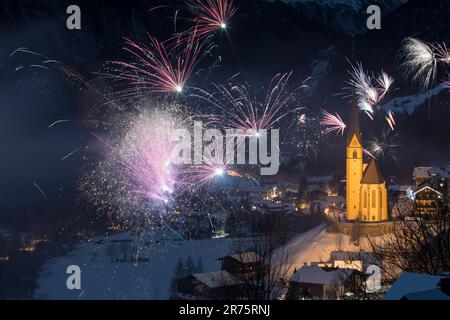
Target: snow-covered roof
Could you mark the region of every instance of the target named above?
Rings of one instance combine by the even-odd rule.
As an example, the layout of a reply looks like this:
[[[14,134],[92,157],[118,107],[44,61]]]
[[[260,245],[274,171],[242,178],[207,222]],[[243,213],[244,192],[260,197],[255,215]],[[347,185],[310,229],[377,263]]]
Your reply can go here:
[[[231,274],[224,270],[219,271],[193,274],[193,276],[199,281],[204,284],[209,288],[216,288],[220,287],[233,285],[237,285],[241,283],[241,281]]]
[[[450,296],[446,295],[441,289],[437,288],[435,289],[422,291],[408,294],[404,297],[404,299],[411,300],[450,300]]]
[[[442,196],[442,193],[436,190],[427,184],[423,184],[425,185],[421,185],[419,189],[414,192],[414,196],[415,195],[427,189],[432,191],[436,193],[441,196]]]
[[[326,284],[337,284],[341,283],[347,279],[354,271],[353,269],[337,269],[327,270],[316,265],[310,266],[304,266],[299,270],[295,273],[291,279],[292,282],[303,283]]]
[[[262,257],[258,254],[254,252],[241,252],[243,253],[238,253],[230,255],[228,256],[242,263],[251,263],[258,262],[262,260]],[[225,257],[223,257],[219,259],[223,259]]]
[[[401,185],[396,184],[392,185],[388,185],[388,189],[391,191],[397,191],[404,192],[409,191],[407,190],[411,188],[411,186],[407,185]]]
[[[414,293],[422,291],[433,290],[437,288],[437,285],[442,276],[430,275],[408,272],[403,272],[390,288],[388,292],[384,296],[383,300],[399,300],[411,293]]]
[[[375,263],[379,262],[379,258],[377,254],[373,252],[366,252],[362,251],[360,252],[338,251],[333,251],[330,255],[330,260],[333,261],[339,260],[352,261],[362,261],[366,263]]]
[[[413,177],[414,179],[421,178],[428,178],[435,177],[450,178],[450,166],[445,167],[441,168],[442,167],[415,167],[413,171]]]

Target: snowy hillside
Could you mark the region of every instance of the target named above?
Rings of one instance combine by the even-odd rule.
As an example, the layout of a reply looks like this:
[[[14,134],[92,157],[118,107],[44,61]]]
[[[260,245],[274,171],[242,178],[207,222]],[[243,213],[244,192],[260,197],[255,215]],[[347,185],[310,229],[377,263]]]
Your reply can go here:
[[[419,107],[423,105],[431,98],[441,93],[445,88],[442,84],[436,87],[425,92],[420,94],[395,98],[386,103],[381,107],[386,111],[391,111],[395,113],[402,114],[406,114],[410,115],[416,111]]]
[[[326,225],[322,224],[297,237],[287,244],[283,249],[290,258],[290,269],[293,273],[294,269],[298,270],[305,264],[309,264],[313,262],[325,262],[329,261],[331,252],[336,251],[348,251],[353,252],[366,251],[370,251],[367,239],[363,238],[361,239],[359,244],[352,243],[350,236],[336,233],[330,233],[326,231]],[[382,237],[374,237],[377,241],[382,239]]]
[[[219,266],[217,259],[229,253],[230,246],[232,239],[181,241],[173,240],[157,242],[140,237],[136,238],[127,233],[122,233],[109,237],[103,242],[100,238],[88,244],[81,244],[64,257],[53,259],[42,267],[38,281],[38,287],[34,293],[34,298],[51,299],[83,299],[96,300],[111,299],[115,300],[130,299],[142,300],[147,299],[168,299],[170,282],[179,259],[184,262],[190,256],[195,265],[201,256],[203,267],[205,272],[218,270]],[[81,269],[81,282],[82,290],[68,290],[66,286],[66,268],[70,265],[78,265]],[[135,263],[129,258],[138,252],[140,263]]]

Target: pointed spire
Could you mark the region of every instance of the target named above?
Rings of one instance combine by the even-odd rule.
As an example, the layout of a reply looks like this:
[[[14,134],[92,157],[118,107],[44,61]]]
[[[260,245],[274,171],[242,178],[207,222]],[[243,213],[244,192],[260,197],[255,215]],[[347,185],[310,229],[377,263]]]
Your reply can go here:
[[[364,172],[363,177],[361,183],[364,184],[380,184],[385,182],[385,181],[381,173],[375,160],[376,159],[372,159]]]
[[[347,135],[347,143],[348,145],[351,141],[355,134],[357,138],[360,143],[362,142],[361,135],[359,117],[359,109],[357,104],[356,91],[355,89],[352,96],[352,107],[351,114],[350,123]]]

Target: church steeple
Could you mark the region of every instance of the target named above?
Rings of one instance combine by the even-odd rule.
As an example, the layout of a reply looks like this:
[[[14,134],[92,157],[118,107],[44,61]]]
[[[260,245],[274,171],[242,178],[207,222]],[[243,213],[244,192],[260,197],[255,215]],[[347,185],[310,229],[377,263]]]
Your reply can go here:
[[[352,106],[350,122],[347,135],[347,144],[348,146],[351,142],[353,137],[356,135],[357,139],[360,144],[362,143],[360,126],[359,115],[359,111],[357,103],[356,93],[354,90],[352,98]]]

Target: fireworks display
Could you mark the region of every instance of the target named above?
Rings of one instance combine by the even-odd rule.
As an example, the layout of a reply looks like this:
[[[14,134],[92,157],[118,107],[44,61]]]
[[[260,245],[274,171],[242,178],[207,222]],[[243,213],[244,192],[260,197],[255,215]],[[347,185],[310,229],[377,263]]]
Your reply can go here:
[[[269,129],[292,112],[302,109],[298,104],[298,100],[302,89],[307,87],[303,84],[297,87],[292,90],[288,90],[288,83],[293,73],[277,74],[271,81],[264,100],[256,99],[255,94],[250,91],[249,87],[241,84],[232,86],[229,88],[223,85],[215,85],[217,92],[212,94],[200,89],[196,96],[212,105],[215,109],[214,115],[208,117],[211,123],[220,124],[226,128],[237,129],[251,135],[258,135],[260,130]]]
[[[394,162],[398,164],[400,154],[399,149],[401,146],[398,134],[396,134],[391,130],[388,129],[383,131],[379,137],[375,137],[368,142],[368,154],[373,157],[377,159],[384,159],[389,158],[393,160]]]
[[[342,119],[341,118],[337,113],[335,114],[334,115],[324,110],[322,112],[322,117],[321,124],[325,127],[324,132],[325,135],[328,134],[335,132],[336,134],[340,134],[343,135],[345,130],[346,126]]]
[[[89,168],[81,183],[81,189],[84,195],[94,203],[100,210],[104,207],[112,208],[123,216],[151,214],[155,209],[163,209],[177,189],[181,188],[180,173],[176,166],[172,165],[171,159],[174,146],[173,137],[173,130],[182,128],[183,123],[166,111],[148,111],[142,110],[138,112],[122,115],[122,120],[117,123],[120,124],[112,127],[113,131],[108,139],[95,135],[105,151],[101,160],[96,162],[93,168]]]
[[[358,103],[360,110],[366,113],[372,120],[377,107],[391,88],[394,81],[386,72],[382,71],[378,77],[367,73],[363,68],[361,63],[359,63],[355,66],[351,65],[351,70],[348,71],[352,78],[347,83],[351,86],[348,88],[352,93],[355,91],[358,98]]]
[[[234,0],[188,0],[190,10],[196,17],[194,21],[195,26],[198,30],[199,38],[215,32],[218,30],[225,30],[228,26],[229,21],[235,16],[237,9],[234,3]]]
[[[406,38],[401,49],[400,54],[403,61],[401,66],[407,76],[411,78],[413,81],[418,83],[422,89],[426,89],[435,83],[438,72],[438,68],[441,63],[448,64],[450,63],[450,54],[445,44],[430,44],[415,38]]]
[[[188,41],[183,47],[169,49],[155,37],[148,35],[149,45],[140,45],[129,39],[125,39],[125,51],[130,54],[131,62],[114,61],[110,62],[111,69],[107,72],[102,74],[112,79],[124,82],[127,88],[124,91],[126,95],[136,95],[143,92],[154,93],[182,93],[185,89],[188,79],[194,72],[196,66],[206,50],[205,44],[197,39],[197,31],[195,28],[190,34]]]

